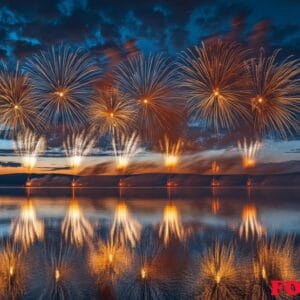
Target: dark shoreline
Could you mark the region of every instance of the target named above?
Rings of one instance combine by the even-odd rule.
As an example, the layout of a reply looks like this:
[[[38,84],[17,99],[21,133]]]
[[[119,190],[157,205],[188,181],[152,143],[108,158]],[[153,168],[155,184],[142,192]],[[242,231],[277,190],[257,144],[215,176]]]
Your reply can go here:
[[[247,186],[247,181],[252,186],[260,187],[273,186],[285,186],[300,187],[300,172],[298,173],[282,174],[254,175],[243,174],[233,175],[219,175],[181,174],[172,174],[170,175],[162,173],[150,174],[135,174],[113,175],[104,175],[76,176],[75,183],[76,187],[92,187],[96,188],[121,187],[164,187],[167,185],[170,187],[211,187],[213,179],[215,179],[215,187],[243,187]],[[73,175],[55,174],[34,174],[30,176],[30,182],[32,187],[68,187],[72,185]],[[0,175],[0,187],[22,187],[26,186],[27,174],[12,174]],[[249,182],[249,177],[251,181]]]

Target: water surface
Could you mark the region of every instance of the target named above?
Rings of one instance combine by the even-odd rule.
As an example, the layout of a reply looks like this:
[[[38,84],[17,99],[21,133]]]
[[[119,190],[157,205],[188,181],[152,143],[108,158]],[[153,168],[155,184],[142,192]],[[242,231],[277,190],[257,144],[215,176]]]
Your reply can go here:
[[[300,206],[299,189],[271,188],[174,188],[170,189],[160,188],[145,189],[141,188],[107,189],[16,189],[0,189],[0,232],[2,239],[0,259],[0,295],[24,299],[227,299],[244,299],[250,296],[254,299],[269,299],[271,279],[300,279],[299,272],[298,252],[300,221]]]

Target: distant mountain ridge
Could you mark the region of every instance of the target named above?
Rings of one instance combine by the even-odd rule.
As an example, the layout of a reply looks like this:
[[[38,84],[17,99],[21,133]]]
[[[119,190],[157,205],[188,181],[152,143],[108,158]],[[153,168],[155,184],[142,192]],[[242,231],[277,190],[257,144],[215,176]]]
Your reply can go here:
[[[214,178],[215,187],[222,186],[246,186],[248,184],[255,186],[287,186],[300,187],[300,172],[294,172],[296,173],[282,174],[250,175],[248,174],[226,175],[219,175],[181,174],[152,173],[138,174],[112,175],[99,175],[77,176],[75,182],[77,187],[127,187],[159,187],[168,185],[171,187],[186,187],[190,186],[197,187],[210,187]],[[53,174],[35,174],[31,176],[31,187],[71,187],[73,177],[71,175]],[[27,174],[9,174],[5,175],[0,175],[0,187],[9,186],[13,186],[24,187],[27,179]]]

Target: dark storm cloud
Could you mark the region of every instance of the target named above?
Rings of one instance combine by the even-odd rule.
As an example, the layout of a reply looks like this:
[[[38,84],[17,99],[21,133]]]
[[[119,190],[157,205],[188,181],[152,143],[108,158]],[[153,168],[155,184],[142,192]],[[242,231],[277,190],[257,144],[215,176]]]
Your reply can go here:
[[[20,40],[14,42],[14,53],[17,59],[22,59],[32,55],[34,53],[41,49],[41,45],[35,45],[29,42]]]
[[[277,5],[268,5],[267,0],[262,0],[259,6],[251,1],[231,1],[185,0],[132,1],[66,0],[32,0],[28,1],[18,0],[3,0],[0,9],[0,57],[4,56],[21,58],[30,54],[51,44],[66,41],[85,46],[100,54],[107,47],[121,47],[129,39],[135,40],[137,47],[146,52],[165,51],[174,54],[179,51],[194,44],[199,44],[203,39],[217,35],[225,36],[234,39],[242,39],[261,44],[268,42],[274,47],[283,47],[285,52],[294,53],[299,53],[300,23],[299,19],[289,19],[287,15],[299,6],[297,2],[289,1],[285,3],[276,0]],[[284,5],[285,20],[277,11]]]

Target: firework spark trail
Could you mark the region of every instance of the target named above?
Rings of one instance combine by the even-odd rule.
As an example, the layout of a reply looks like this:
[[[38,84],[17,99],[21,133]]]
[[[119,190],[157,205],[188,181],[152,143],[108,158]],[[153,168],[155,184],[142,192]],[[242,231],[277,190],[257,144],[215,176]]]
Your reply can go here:
[[[267,57],[262,49],[258,59],[252,59],[247,65],[248,72],[252,80],[252,112],[254,116],[254,127],[260,136],[270,133],[274,133],[284,138],[293,133],[292,131],[299,132],[299,121],[297,115],[299,111],[300,83],[299,74],[300,76],[300,59],[292,60],[290,56],[282,62],[277,64],[276,60],[279,50],[275,51],[271,56]]]
[[[200,276],[199,280],[200,288],[200,299],[241,299],[243,298],[241,293],[243,281],[239,267],[236,260],[236,255],[233,246],[226,246],[225,244],[221,244],[217,241],[214,246],[208,249],[204,255],[202,255],[200,265]]]
[[[255,166],[256,164],[256,157],[260,148],[261,148],[262,144],[258,141],[253,141],[247,142],[247,140],[245,137],[243,143],[239,141],[238,142],[238,146],[240,153],[241,151],[243,167],[246,168],[251,168]]]
[[[130,251],[125,247],[119,244],[115,244],[110,241],[106,242],[100,240],[98,244],[91,252],[89,258],[89,263],[92,271],[94,275],[97,279],[98,284],[101,286],[112,285],[116,284],[117,280],[127,272],[132,263],[132,256]]]
[[[17,140],[14,144],[14,148],[16,152],[21,158],[23,167],[25,167],[26,168],[28,173],[30,174],[33,170],[36,164],[38,155],[44,151],[46,143],[44,138],[43,137],[39,137],[33,133],[27,130],[23,133],[19,133],[17,136]]]
[[[35,209],[31,200],[26,200],[21,208],[20,216],[12,222],[11,227],[11,234],[15,243],[20,243],[25,250],[29,248],[36,240],[42,240],[44,237],[44,226],[43,222],[38,219],[36,215]]]
[[[93,133],[88,133],[84,131],[80,133],[73,133],[72,135],[68,135],[63,145],[65,153],[68,158],[68,163],[74,174],[76,173],[81,165],[83,158],[84,157],[88,155],[91,151],[96,143],[96,141],[93,137]]]
[[[92,239],[94,232],[93,228],[89,221],[85,217],[77,201],[73,199],[70,204],[67,213],[61,226],[61,230],[66,242],[68,242],[78,247],[82,246],[86,242],[90,241]]]
[[[124,202],[118,204],[116,208],[113,222],[110,233],[110,238],[113,243],[117,245],[127,246],[128,244],[134,248],[140,237],[141,224],[131,216],[127,206]]]
[[[128,134],[130,130],[135,124],[136,112],[136,108],[133,101],[116,89],[115,88],[111,88],[107,90],[98,90],[89,108],[89,114],[91,125],[98,130],[102,134],[109,134],[113,136],[123,134]]]
[[[27,269],[22,258],[22,252],[16,249],[16,247],[12,246],[8,243],[0,248],[0,266],[1,264],[0,273],[0,295],[1,299],[6,299],[7,296],[10,299],[16,299],[25,293],[25,285],[27,274]]]
[[[183,108],[179,105],[178,96],[175,92],[177,88],[174,73],[174,65],[168,60],[161,55],[144,57],[143,55],[137,55],[120,64],[116,71],[116,83],[122,92],[126,94],[129,98],[133,100],[137,109],[137,127],[140,135],[148,140],[152,140],[154,137],[161,136],[165,132],[171,134],[182,122]]]
[[[0,77],[0,107],[1,113],[0,120],[1,128],[13,133],[13,135],[20,130],[30,129],[35,131],[41,129],[43,125],[43,119],[38,115],[39,107],[37,99],[33,96],[32,88],[29,83],[27,76],[21,71],[18,63],[13,71],[10,71],[6,65],[2,62],[1,66]]]
[[[164,208],[163,219],[160,225],[159,230],[159,237],[163,239],[164,244],[166,247],[173,238],[177,239],[181,242],[183,240],[185,235],[184,230],[184,228],[181,222],[180,212],[174,204],[169,204]]]
[[[177,142],[173,142],[165,135],[163,142],[161,140],[160,142],[160,146],[161,148],[164,152],[164,163],[166,167],[170,170],[175,168],[177,165],[179,161],[180,157],[182,151],[183,141],[182,139],[178,139]]]
[[[42,51],[34,56],[26,63],[25,68],[29,75],[29,79],[34,89],[35,96],[40,100],[41,110],[41,116],[47,120],[48,125],[52,125],[57,126],[61,123],[65,127],[69,126],[73,129],[78,130],[80,126],[86,123],[87,115],[85,107],[91,97],[92,89],[92,84],[96,79],[99,74],[99,70],[96,63],[86,52],[79,48],[76,49],[66,45],[52,46],[46,51]]]
[[[121,135],[120,137],[114,136],[112,140],[112,146],[114,154],[115,159],[116,169],[120,171],[126,171],[132,159],[139,151],[140,140],[137,134],[133,133],[131,136]]]
[[[241,238],[245,238],[246,242],[247,240],[257,237],[259,240],[265,232],[265,229],[259,221],[258,222],[256,207],[253,205],[246,205],[243,209],[242,217],[242,221],[239,228],[239,234]]]
[[[250,120],[250,106],[247,101],[249,98],[249,77],[245,71],[244,61],[248,52],[235,42],[230,43],[219,39],[215,39],[203,43],[201,48],[197,47],[184,53],[181,57],[182,62],[180,63],[181,77],[181,86],[188,97],[188,104],[191,115],[195,117],[199,120],[204,120],[207,126],[212,126],[217,132],[221,129],[230,129],[235,128],[243,122]]]

